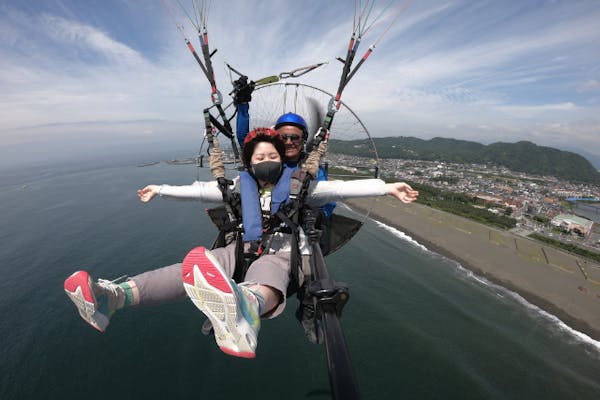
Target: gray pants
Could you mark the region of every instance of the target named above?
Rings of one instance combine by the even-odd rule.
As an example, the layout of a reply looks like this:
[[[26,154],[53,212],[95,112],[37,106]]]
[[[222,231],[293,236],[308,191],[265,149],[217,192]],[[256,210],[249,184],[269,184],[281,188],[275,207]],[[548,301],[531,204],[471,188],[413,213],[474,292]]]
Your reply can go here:
[[[182,263],[179,263],[160,268],[129,278],[135,282],[139,292],[139,305],[154,305],[163,304],[187,298],[183,285],[181,274]],[[261,285],[269,286],[281,292],[282,303],[268,316],[272,318],[280,314],[285,309],[285,296],[289,282],[291,253],[287,252],[272,253],[263,255],[250,265],[245,278],[246,282],[255,282]],[[235,268],[235,242],[225,247],[210,250],[226,274],[232,278]]]

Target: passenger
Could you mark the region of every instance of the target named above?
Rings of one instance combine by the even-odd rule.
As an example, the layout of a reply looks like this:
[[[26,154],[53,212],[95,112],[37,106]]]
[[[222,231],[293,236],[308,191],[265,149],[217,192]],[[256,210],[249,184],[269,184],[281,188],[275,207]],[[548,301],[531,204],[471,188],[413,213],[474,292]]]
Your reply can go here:
[[[256,250],[258,258],[250,265],[243,283],[237,284],[232,280],[236,262],[235,243],[211,251],[200,246],[190,251],[181,264],[176,264],[143,273],[120,283],[99,279],[95,283],[87,271],[76,271],[64,281],[64,289],[85,321],[100,331],[105,331],[115,311],[127,306],[162,304],[183,298],[187,295],[212,323],[217,344],[227,354],[248,358],[254,358],[261,318],[272,318],[280,314],[285,306],[285,295],[290,278],[291,234],[279,231],[283,223],[275,214],[283,203],[288,202],[291,171],[283,162],[287,150],[280,134],[269,128],[259,128],[249,133],[244,141],[243,160],[247,170],[239,173],[231,188],[240,192],[242,201],[243,237],[247,251],[259,242],[263,245]],[[391,195],[406,204],[416,200],[419,194],[407,184],[399,182],[387,184],[377,178],[357,181],[312,181],[306,199],[309,205],[318,207],[332,201],[356,197]],[[222,201],[222,193],[214,180],[185,186],[150,185],[138,191],[141,202],[149,202],[157,195],[162,197],[218,203]]]

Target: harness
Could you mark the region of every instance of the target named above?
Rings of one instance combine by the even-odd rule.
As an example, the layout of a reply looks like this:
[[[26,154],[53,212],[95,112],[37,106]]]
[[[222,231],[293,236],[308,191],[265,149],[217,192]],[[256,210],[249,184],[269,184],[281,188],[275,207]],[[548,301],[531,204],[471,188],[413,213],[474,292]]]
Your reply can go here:
[[[223,196],[224,205],[207,210],[208,215],[219,230],[219,234],[213,244],[213,248],[225,246],[236,242],[236,264],[233,279],[237,282],[242,282],[250,265],[261,255],[270,252],[270,243],[268,237],[278,232],[286,233],[291,235],[290,282],[287,293],[288,296],[298,291],[300,280],[301,260],[299,247],[300,239],[300,231],[295,214],[298,207],[296,199],[298,178],[296,176],[303,171],[284,168],[281,176],[271,193],[270,215],[264,215],[260,207],[257,183],[253,177],[246,171],[240,171],[239,192],[231,189],[232,181],[222,178],[216,180]],[[302,270],[309,271],[308,267]]]
[[[238,283],[243,282],[248,268],[258,257],[269,252],[270,246],[269,236],[278,232],[290,234],[290,281],[286,294],[287,298],[297,292],[301,300],[305,292],[299,290],[312,274],[309,253],[303,254],[300,247],[302,235],[309,240],[317,238],[323,255],[331,254],[347,243],[358,231],[363,224],[358,221],[335,213],[326,218],[321,210],[309,206],[305,201],[310,182],[307,172],[301,169],[284,168],[282,175],[272,192],[270,216],[263,215],[258,200],[258,190],[256,182],[250,174],[244,171],[240,172],[240,191],[231,190],[233,182],[224,178],[217,179],[218,185],[223,195],[223,205],[206,210],[213,223],[220,230],[211,248],[223,247],[236,242],[236,263],[233,278]]]

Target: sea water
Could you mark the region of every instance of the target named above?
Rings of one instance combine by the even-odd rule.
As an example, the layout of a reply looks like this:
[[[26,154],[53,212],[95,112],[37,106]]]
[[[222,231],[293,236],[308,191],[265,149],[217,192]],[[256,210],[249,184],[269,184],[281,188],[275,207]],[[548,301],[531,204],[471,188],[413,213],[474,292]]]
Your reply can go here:
[[[197,177],[193,166],[156,165],[143,168],[122,164],[109,166],[41,168],[3,173],[0,182],[0,399],[196,398],[201,399],[330,399],[324,346],[308,344],[293,314],[297,301],[290,297],[285,315],[263,323],[255,360],[236,359],[219,351],[212,338],[201,335],[202,314],[188,301],[158,306],[126,309],[115,314],[107,331],[101,334],[83,322],[62,289],[63,280],[77,269],[86,269],[95,277],[112,279],[179,262],[192,247],[211,244],[216,232],[206,217],[202,203],[172,201],[159,198],[145,205],[137,200],[135,190],[149,183],[189,184]],[[344,310],[342,322],[363,397],[367,399],[600,399],[600,344],[564,325],[561,321],[531,305],[517,295],[476,276],[453,261],[432,252],[396,230],[370,220],[349,244],[326,259],[332,276],[350,287],[351,299]],[[209,179],[208,170],[200,170],[200,179]]]

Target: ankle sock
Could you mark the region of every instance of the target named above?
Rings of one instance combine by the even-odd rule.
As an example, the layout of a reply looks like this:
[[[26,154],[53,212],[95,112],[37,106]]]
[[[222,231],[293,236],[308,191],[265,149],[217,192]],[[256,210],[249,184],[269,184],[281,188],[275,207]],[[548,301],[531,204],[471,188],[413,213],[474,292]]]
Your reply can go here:
[[[265,308],[265,300],[261,293],[257,290],[251,290],[251,291],[255,296],[257,300],[258,304],[258,315],[261,316],[263,315],[263,312]]]
[[[125,296],[125,301],[123,307],[129,306],[133,304],[134,303],[134,299],[132,287],[130,286],[128,282],[124,282],[117,285],[120,287],[124,290]]]

